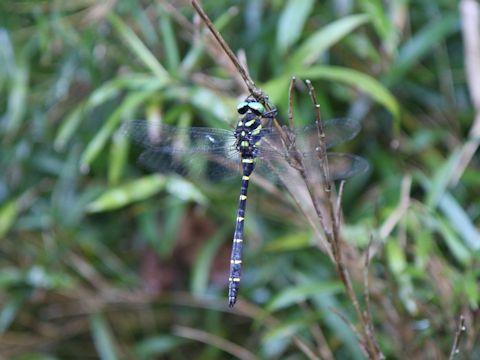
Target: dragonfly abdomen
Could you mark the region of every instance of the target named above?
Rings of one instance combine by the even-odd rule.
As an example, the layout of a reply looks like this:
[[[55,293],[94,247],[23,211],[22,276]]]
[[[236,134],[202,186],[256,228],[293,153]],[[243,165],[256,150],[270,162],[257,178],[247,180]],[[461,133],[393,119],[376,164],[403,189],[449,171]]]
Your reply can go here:
[[[228,293],[229,303],[229,307],[233,307],[236,302],[241,277],[242,254],[244,233],[244,223],[248,189],[250,176],[254,169],[255,165],[255,158],[246,157],[242,159],[243,174],[242,179],[237,214],[230,261],[230,269]]]

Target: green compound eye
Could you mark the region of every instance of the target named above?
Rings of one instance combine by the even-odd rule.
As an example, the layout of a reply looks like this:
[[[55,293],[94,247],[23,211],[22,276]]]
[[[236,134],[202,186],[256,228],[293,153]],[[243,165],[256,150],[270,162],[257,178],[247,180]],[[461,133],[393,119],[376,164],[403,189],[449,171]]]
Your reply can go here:
[[[250,102],[252,103],[248,103],[248,107],[249,107],[254,111],[260,114],[263,114],[265,112],[265,108],[261,103],[257,102]]]
[[[237,109],[238,113],[243,114],[245,114],[248,109],[250,104],[244,101],[238,104]]]

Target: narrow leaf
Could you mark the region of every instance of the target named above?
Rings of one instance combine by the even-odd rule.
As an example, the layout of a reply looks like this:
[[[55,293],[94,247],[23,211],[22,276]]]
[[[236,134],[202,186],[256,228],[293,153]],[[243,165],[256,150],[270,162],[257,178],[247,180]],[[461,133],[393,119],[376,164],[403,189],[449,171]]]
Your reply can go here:
[[[164,80],[168,80],[170,77],[168,73],[165,69],[161,64],[146,46],[134,32],[118,17],[110,13],[109,18],[114,28],[119,32],[123,39],[130,48],[139,58],[156,76]]]
[[[199,295],[205,294],[207,288],[211,265],[220,247],[224,242],[228,228],[224,226],[204,245],[196,259],[195,263],[192,269],[192,280],[191,285],[192,293]]]
[[[337,282],[322,281],[313,283],[290,287],[276,295],[268,305],[267,308],[269,311],[273,311],[281,309],[297,303],[302,302],[309,298],[309,297],[321,294],[331,294],[340,292],[342,289],[341,283]]]
[[[143,103],[151,96],[152,92],[151,90],[142,92],[133,93],[128,96],[122,104],[109,118],[95,136],[88,144],[81,157],[80,164],[80,168],[84,171],[89,169],[90,165],[103,150],[107,141],[112,135],[114,131],[118,126],[125,113],[133,113],[137,107]]]
[[[300,38],[305,22],[307,19],[313,8],[314,2],[313,0],[289,0],[285,6],[280,16],[277,29],[277,46],[281,53],[285,53],[288,48]]]
[[[9,201],[0,207],[0,238],[6,235],[9,230],[10,230],[14,223],[17,218],[19,212],[19,208],[18,199]]]
[[[313,63],[329,48],[354,30],[359,26],[369,21],[368,15],[361,14],[345,17],[327,25],[316,32],[303,42],[299,49],[295,51],[289,60],[287,67],[292,73],[302,69],[305,65],[309,65]]]
[[[87,206],[87,211],[91,213],[108,211],[122,207],[137,201],[147,199],[165,188],[167,181],[165,176],[154,174],[155,175],[146,176],[126,184],[108,190],[97,199]]]
[[[91,315],[90,319],[90,323],[91,327],[92,337],[94,341],[95,347],[101,360],[115,360],[119,359],[116,348],[113,335],[107,323],[101,314],[96,314]]]
[[[403,77],[417,61],[426,55],[431,54],[432,48],[436,47],[449,35],[459,30],[459,23],[458,14],[452,13],[442,14],[442,17],[428,23],[419,31],[401,48],[391,71],[386,80],[389,85],[393,84],[402,79]]]
[[[296,74],[300,77],[313,80],[314,79],[325,79],[333,81],[339,81],[360,89],[379,103],[387,108],[398,121],[400,113],[400,107],[397,101],[388,89],[382,84],[379,81],[368,75],[351,69],[331,66],[315,66],[301,71]]]

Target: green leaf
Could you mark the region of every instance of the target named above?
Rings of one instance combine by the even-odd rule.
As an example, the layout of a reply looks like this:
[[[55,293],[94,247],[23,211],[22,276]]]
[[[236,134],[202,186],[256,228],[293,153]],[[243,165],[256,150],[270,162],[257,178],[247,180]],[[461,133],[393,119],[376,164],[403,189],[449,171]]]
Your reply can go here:
[[[393,25],[391,21],[387,17],[388,11],[384,7],[382,3],[378,0],[362,0],[361,3],[363,9],[368,13],[373,24],[380,38],[385,41],[390,37],[393,29]]]
[[[202,192],[190,182],[182,178],[174,176],[170,176],[168,180],[166,187],[166,191],[184,201],[193,201],[202,205],[207,205],[208,200]]]
[[[409,40],[400,50],[395,62],[392,67],[392,70],[385,80],[387,84],[392,85],[401,80],[414,64],[426,55],[431,54],[433,48],[436,47],[449,35],[459,31],[459,21],[458,14],[454,13],[444,13],[442,16],[428,23]]]
[[[287,320],[274,326],[273,328],[266,332],[261,343],[262,345],[262,353],[265,358],[275,359],[276,358],[286,358],[282,355],[290,344],[292,337],[308,327],[309,323],[304,317]]]
[[[477,310],[479,306],[480,295],[478,287],[478,275],[472,274],[471,272],[466,274],[467,275],[462,274],[459,282],[461,283],[468,300],[469,304],[472,309]]]
[[[430,208],[436,207],[438,203],[445,193],[447,189],[448,185],[450,181],[452,172],[457,168],[458,168],[458,164],[461,159],[461,153],[460,149],[456,149],[455,151],[451,153],[448,159],[441,164],[438,165],[434,174],[432,182],[428,182],[429,187],[428,189],[426,203]]]
[[[18,312],[22,307],[24,303],[27,296],[26,292],[17,292],[14,296],[3,304],[0,312],[0,335],[6,332],[14,320]]]
[[[388,89],[377,80],[370,76],[352,69],[330,66],[315,66],[298,72],[297,75],[302,78],[313,80],[314,79],[322,79],[342,82],[357,88],[361,90],[388,109],[397,121],[398,121],[400,114],[400,106],[395,98]]]
[[[282,101],[287,98],[287,94],[290,82],[291,82],[291,76],[281,76],[276,78],[275,78],[262,85],[262,87],[269,96],[270,100],[274,103],[278,103]]]
[[[458,234],[462,237],[465,244],[470,247],[471,250],[480,250],[480,234],[477,228],[465,210],[452,195],[446,192],[440,201],[439,206],[440,209],[449,220],[451,227],[455,229]]]
[[[279,18],[277,29],[277,46],[281,54],[285,53],[288,48],[300,38],[304,25],[313,8],[314,2],[313,0],[288,0]]]
[[[407,264],[405,254],[403,249],[400,245],[397,239],[393,238],[388,238],[385,245],[385,248],[388,264],[393,274],[399,276],[406,271]]]
[[[99,313],[90,315],[90,323],[92,335],[93,340],[98,354],[101,360],[115,360],[119,359],[118,355],[117,347],[115,343],[114,338],[109,326],[102,315]]]
[[[226,236],[229,230],[228,226],[222,226],[213,237],[210,238],[204,245],[197,256],[192,270],[191,283],[191,290],[193,294],[200,295],[204,295],[207,288],[211,265],[218,253],[220,247],[224,242]]]
[[[471,251],[469,251],[447,224],[441,219],[437,219],[435,222],[437,227],[439,231],[442,235],[445,242],[448,247],[450,252],[457,260],[459,262],[465,265],[471,264],[472,256]]]
[[[288,70],[287,72],[297,75],[297,71],[304,69],[305,65],[309,65],[313,63],[329,48],[361,25],[369,21],[368,15],[361,14],[348,16],[331,23],[314,33],[307,39],[303,43],[291,56],[287,65]]]
[[[134,350],[135,358],[142,360],[148,360],[156,358],[160,355],[167,354],[176,348],[189,342],[185,339],[169,335],[159,335],[157,336],[152,336],[146,339],[141,341],[138,345],[136,345]]]
[[[127,97],[122,104],[108,119],[87,146],[82,155],[80,161],[80,169],[85,172],[89,169],[90,165],[104,149],[107,141],[112,135],[114,131],[118,126],[123,117],[129,117],[124,114],[131,114],[152,95],[152,90],[141,92],[133,93],[128,96]]]
[[[274,239],[266,244],[264,251],[268,252],[272,252],[289,251],[302,249],[307,248],[312,246],[312,236],[310,232],[294,232],[278,238]]]
[[[274,311],[305,301],[310,297],[322,294],[332,294],[340,292],[342,289],[342,285],[338,282],[318,281],[320,282],[314,282],[297,286],[293,286],[286,289],[277,294],[269,303],[267,306],[267,311]]]
[[[167,183],[167,179],[165,176],[154,174],[155,175],[146,176],[126,184],[108,190],[98,198],[87,206],[87,211],[93,213],[114,210],[122,207],[137,201],[141,201],[150,197],[164,189]]]
[[[117,185],[121,178],[126,164],[129,146],[129,141],[127,136],[120,129],[115,132],[112,140],[112,144],[110,150],[108,173],[108,180],[110,185]]]
[[[0,238],[3,238],[11,228],[18,216],[19,212],[19,200],[15,199],[7,202],[0,207]]]
[[[27,107],[24,105],[28,102],[27,98],[29,91],[29,74],[30,72],[28,60],[24,54],[22,54],[17,62],[12,75],[12,81],[7,103],[6,120],[6,127],[7,133],[13,136],[19,129],[25,116]]]
[[[64,120],[55,138],[54,145],[57,151],[63,150],[66,145],[77,130],[83,118],[88,115],[88,112],[98,106],[100,106],[120,95],[123,89],[129,89],[143,92],[149,90],[153,93],[157,91],[167,83],[143,74],[127,74],[107,82],[95,90],[86,100],[81,102]]]
[[[158,7],[159,13],[159,23],[164,47],[164,51],[167,61],[167,66],[169,71],[173,72],[177,70],[180,62],[180,57],[174,30],[171,23],[169,14],[161,7]]]
[[[65,119],[62,124],[54,142],[54,146],[57,151],[63,150],[68,142],[72,137],[74,135],[80,124],[82,119],[82,116],[85,105],[86,104],[82,103],[74,109]]]
[[[91,213],[108,211],[120,208],[130,204],[134,202],[144,200],[165,189],[169,193],[184,201],[194,201],[201,204],[206,204],[207,200],[203,194],[191,183],[179,177],[171,176],[166,176],[158,174],[154,174],[146,176],[126,184],[121,185],[106,191],[98,198],[94,201],[88,204],[86,210]]]
[[[156,58],[140,39],[120,18],[116,16],[111,12],[108,17],[113,26],[120,34],[132,51],[144,64],[153,73],[159,78],[165,81],[170,81],[170,75]]]

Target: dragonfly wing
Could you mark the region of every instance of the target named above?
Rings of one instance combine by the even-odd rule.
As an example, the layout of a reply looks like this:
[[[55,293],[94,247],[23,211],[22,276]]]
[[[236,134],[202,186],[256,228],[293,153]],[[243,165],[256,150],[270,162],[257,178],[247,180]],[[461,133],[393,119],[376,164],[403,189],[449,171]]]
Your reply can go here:
[[[129,137],[137,143],[145,147],[168,153],[210,153],[215,152],[226,147],[231,147],[235,140],[233,131],[229,130],[200,127],[182,128],[156,123],[152,121],[142,120],[135,120],[127,122],[124,128]]]
[[[328,174],[326,176],[327,181],[344,180],[363,173],[369,169],[369,164],[367,160],[359,156],[351,154],[341,153],[327,153]],[[305,166],[308,177],[314,182],[319,182],[323,181],[323,172],[320,160],[317,155],[313,155],[305,157]]]
[[[366,172],[369,167],[368,161],[361,157],[352,154],[338,153],[327,153],[328,169],[328,173],[323,176],[323,171],[322,162],[316,152],[300,154],[301,164],[292,155],[288,157],[272,156],[264,157],[260,159],[256,170],[259,174],[268,178],[272,179],[272,175],[278,178],[287,179],[289,174],[293,177],[301,173],[296,169],[302,169],[304,175],[311,183],[321,183],[326,179],[327,181],[344,180],[360,174]]]
[[[282,135],[288,138],[286,146],[289,142],[293,142],[295,146],[299,151],[308,152],[316,148],[320,145],[320,133],[317,124],[312,124],[305,127],[290,129],[285,127],[280,130],[274,127],[263,129],[262,133],[264,134],[262,140],[258,145],[259,152],[264,154],[264,156],[270,156],[268,154],[272,154],[271,156],[275,156],[274,153],[286,153],[286,147],[283,142]],[[325,135],[324,140],[327,149],[340,144],[353,138],[357,135],[360,129],[360,124],[350,119],[334,119],[322,122],[323,130]]]
[[[212,182],[223,180],[238,175],[241,169],[240,165],[241,163],[234,153],[225,153],[224,149],[215,152],[211,151],[208,153],[196,152],[166,152],[165,149],[159,149],[152,147],[143,152],[139,158],[139,163],[153,171],[163,173],[175,173],[188,178],[195,179],[203,179]]]
[[[212,181],[224,179],[238,174],[240,161],[238,159],[238,154],[235,150],[234,145],[236,140],[232,131],[221,129],[216,129],[200,127],[184,128],[175,127],[144,120],[132,120],[125,125],[125,132],[133,140],[147,149],[140,155],[139,162],[150,170],[162,173],[174,173],[191,178],[202,178]]]

